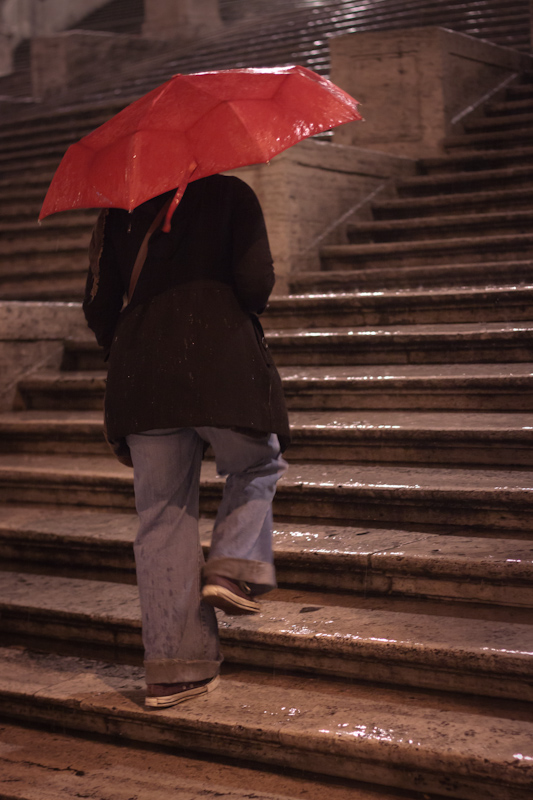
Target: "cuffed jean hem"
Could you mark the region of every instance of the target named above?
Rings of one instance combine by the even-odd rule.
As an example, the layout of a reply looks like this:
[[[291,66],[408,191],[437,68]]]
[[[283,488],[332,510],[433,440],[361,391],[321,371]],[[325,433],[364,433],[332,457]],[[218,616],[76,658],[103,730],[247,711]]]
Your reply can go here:
[[[188,661],[177,659],[162,659],[144,661],[146,684],[176,683],[200,681],[214,677],[219,673],[221,661]]]
[[[244,581],[250,584],[256,594],[262,594],[277,587],[274,565],[263,561],[224,557],[210,559],[202,568],[202,575],[205,580],[212,575],[219,575],[234,580]]]

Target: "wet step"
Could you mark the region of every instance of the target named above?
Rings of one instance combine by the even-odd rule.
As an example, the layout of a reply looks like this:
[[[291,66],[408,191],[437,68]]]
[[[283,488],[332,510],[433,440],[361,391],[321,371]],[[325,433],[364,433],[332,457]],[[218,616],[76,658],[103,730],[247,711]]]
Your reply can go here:
[[[418,289],[407,289],[367,291],[318,294],[314,293],[271,297],[267,310],[261,319],[266,331],[282,328],[289,329],[303,327],[310,329],[336,325],[372,325],[487,322],[530,319],[533,296],[533,285],[521,285],[503,284],[471,287],[457,286],[435,287],[430,291]]]
[[[528,625],[378,610],[353,609],[334,605],[316,606],[305,604],[305,597],[297,603],[263,599],[260,613],[249,617],[229,617],[219,614],[219,627],[225,661],[265,668],[309,672],[351,679],[521,700],[533,702],[533,687],[530,682],[533,638],[533,626]],[[15,635],[29,639],[37,637],[63,640],[70,643],[142,651],[141,619],[137,588],[129,585],[52,576],[0,572],[0,629],[4,636]]]
[[[40,222],[36,220],[32,222],[22,221],[19,220],[0,223],[0,234],[5,238],[9,235],[11,239],[17,236],[27,239],[28,236],[33,236],[38,235],[45,236],[55,232],[65,233],[67,236],[79,228],[86,230],[90,230],[96,220],[98,212],[79,209],[79,210],[52,215]]]
[[[50,272],[41,277],[29,276],[25,279],[3,280],[0,276],[0,300],[31,301],[61,300],[68,301],[78,301],[83,297],[86,280],[86,269],[82,271],[77,271],[70,274]]]
[[[488,708],[477,711],[442,706],[437,710],[404,695],[374,688],[371,696],[356,684],[340,684],[309,678],[302,684],[294,680],[242,673],[223,678],[219,690],[169,710],[148,711],[143,708],[144,690],[141,668],[82,659],[3,648],[0,669],[0,709],[18,722],[51,724],[87,732],[113,731],[127,741],[164,745],[178,751],[207,752],[261,763],[300,768],[310,772],[440,793],[452,785],[456,798],[500,800],[502,788],[517,800],[526,800],[532,780],[530,761],[533,723],[502,715]]]
[[[512,233],[519,234],[531,232],[533,225],[533,210],[526,209],[510,211],[485,213],[463,213],[459,218],[456,214],[430,217],[425,216],[418,218],[414,217],[398,219],[379,220],[372,222],[358,222],[347,225],[348,240],[354,244],[369,242],[382,242],[429,239],[434,238],[458,238],[484,234],[488,237]]]
[[[530,414],[483,414],[382,411],[368,412],[295,411],[290,414],[292,440],[290,455],[293,460],[352,461],[439,464],[533,466],[533,430]],[[21,411],[0,413],[0,452],[105,454],[109,451],[102,432],[102,411]]]
[[[528,362],[533,354],[533,322],[523,322],[502,323],[464,323],[361,328],[337,328],[291,331],[268,331],[267,342],[280,366],[290,365],[393,364],[484,362]]]
[[[497,186],[501,189],[519,186],[530,186],[533,175],[533,167],[528,165],[510,167],[490,168],[474,171],[438,172],[401,179],[396,182],[396,188],[399,195],[403,197],[434,195],[440,192],[465,192],[480,191],[485,189],[490,190]],[[447,158],[441,158],[441,162],[446,163]]]
[[[274,504],[275,514],[295,519],[318,518],[352,523],[356,520],[393,523],[469,526],[484,528],[529,530],[533,499],[533,470],[473,469],[371,465],[291,463],[290,472],[279,481]],[[106,509],[133,509],[133,472],[110,457],[88,455],[74,456],[58,455],[0,454],[0,498],[3,502],[80,505]],[[201,513],[211,514],[217,510],[224,482],[216,473],[214,462],[203,464],[201,487]]]
[[[514,166],[533,165],[533,147],[514,147],[506,150],[487,150],[475,151],[463,154],[450,155],[443,157],[424,158],[417,161],[418,169],[425,174],[432,174],[460,172],[467,170],[485,170]]]
[[[440,289],[453,291],[453,287],[463,288],[474,287],[482,291],[488,283],[507,285],[511,279],[520,287],[530,284],[533,264],[530,260],[510,260],[497,262],[488,260],[480,263],[450,261],[444,264],[428,264],[410,267],[403,265],[401,270],[393,266],[359,268],[354,262],[351,269],[347,269],[300,272],[290,276],[290,290],[295,294],[317,294],[334,293],[338,295],[363,291],[375,293],[386,290],[400,291],[411,290]]]
[[[533,186],[524,186],[510,189],[451,194],[439,194],[431,196],[391,199],[372,204],[372,212],[375,219],[379,220],[431,216],[442,214],[447,215],[460,215],[474,211],[478,213],[493,211],[503,212],[519,208],[533,208]]]
[[[108,120],[113,115],[104,113],[81,119],[57,119],[35,125],[21,125],[17,131],[7,130],[0,126],[0,146],[2,153],[13,153],[13,157],[17,157],[16,152],[27,154],[28,150],[35,148],[44,148],[50,146],[63,146],[64,151],[69,144],[78,140]]]
[[[363,328],[355,327],[317,328],[301,330],[268,330],[266,339],[278,365],[312,365],[417,363],[488,362],[500,361],[517,362],[531,360],[533,344],[533,322],[507,322],[461,323],[443,323]],[[73,342],[68,345],[65,366],[76,369],[89,370],[102,367],[102,351],[91,342],[77,344]]]
[[[529,538],[517,539],[517,532],[483,530],[475,536],[468,535],[468,529],[448,528],[441,532],[356,526],[283,522],[275,520],[273,537],[278,583],[308,590],[347,592],[352,599],[351,607],[366,607],[361,598],[380,609],[377,600],[420,598],[424,605],[398,606],[400,610],[430,613],[427,599],[437,599],[440,605],[430,611],[451,615],[460,611],[463,616],[474,618],[467,608],[473,603],[487,604],[480,610],[483,620],[526,622],[516,611],[533,607],[533,543]],[[68,574],[72,577],[99,577],[108,581],[132,583],[134,579],[133,542],[139,525],[135,513],[109,512],[83,508],[7,504],[0,511],[0,553],[4,569],[40,570],[48,574]],[[207,555],[213,525],[212,519],[201,518],[199,524],[200,537]],[[498,615],[495,608],[514,607],[507,617]],[[449,606],[440,611],[443,601]]]
[[[393,365],[349,367],[335,366],[321,367],[279,368],[289,409],[390,409],[502,411],[531,411],[531,393],[533,389],[533,364],[490,364]],[[105,371],[83,371],[77,372],[41,371],[18,383],[18,408],[32,410],[98,410],[102,408],[105,386]]]
[[[59,257],[73,251],[85,250],[85,259],[87,268],[87,254],[89,237],[92,226],[89,222],[81,223],[75,219],[69,218],[73,220],[66,228],[63,222],[40,227],[36,223],[27,227],[26,232],[11,230],[3,236],[0,242],[0,258],[7,261],[11,258],[15,259],[15,263],[10,274],[20,274],[24,256],[28,255],[50,260],[53,266],[56,253]]]
[[[58,164],[71,141],[70,136],[66,142],[61,136],[51,142],[42,144],[38,143],[16,147],[16,143],[11,147],[0,147],[0,172],[6,164],[9,167],[11,163],[16,162],[19,167],[34,160],[42,160],[55,159]]]
[[[483,111],[486,117],[506,117],[509,115],[516,115],[533,114],[533,87],[520,87],[521,90],[525,88],[528,96],[521,97],[517,99],[512,98],[490,103],[484,106]]]
[[[13,160],[9,160],[0,165],[0,180],[7,182],[17,178],[26,178],[28,181],[33,175],[46,172],[51,174],[52,177],[62,157],[59,155],[45,156],[32,158]]]
[[[533,128],[533,104],[529,104],[532,106],[530,113],[519,113],[511,114],[505,113],[499,116],[493,113],[490,115],[464,121],[463,126],[466,133],[488,132],[498,130],[512,129],[518,127],[526,127]],[[494,112],[494,105],[491,110]]]
[[[434,288],[430,291],[416,288],[408,289],[386,290],[382,287],[376,291],[312,293],[271,296],[266,312],[260,317],[264,329],[269,332],[279,328],[290,330],[302,327],[310,329],[336,325],[377,325],[431,323],[517,321],[530,319],[533,302],[533,286],[515,283],[470,287],[453,285]],[[102,367],[101,351],[93,341],[66,341],[65,367],[71,369],[97,369]]]
[[[445,149],[450,149],[454,155],[461,152],[466,153],[469,149],[490,148],[501,148],[524,147],[531,143],[533,132],[533,126],[529,127],[521,127],[517,126],[482,132],[471,132],[464,135],[460,135],[445,137],[442,142]]]
[[[507,100],[513,101],[533,98],[533,85],[530,81],[519,84],[515,84],[507,88],[505,94]]]
[[[130,741],[126,748],[120,742],[83,736],[2,722],[0,729],[0,749],[2,753],[2,775],[4,783],[10,786],[10,800],[55,800],[80,796],[97,799],[105,792],[106,800],[129,800],[134,797],[140,800],[192,800],[196,798],[234,800],[250,800],[251,795],[257,800],[292,800],[302,795],[308,800],[322,800],[326,796],[331,800],[440,800],[435,795],[431,796],[389,788],[293,772],[287,766],[277,769],[271,766],[247,765],[233,761],[227,763],[161,749],[147,748]]]
[[[19,135],[32,135],[40,133],[49,133],[56,130],[78,130],[78,126],[91,126],[95,127],[111,117],[127,104],[127,100],[120,98],[109,98],[104,101],[97,102],[87,101],[82,104],[61,108],[54,108],[44,111],[40,110],[24,119],[3,122],[0,126],[0,142],[4,139],[8,140]]]
[[[393,265],[399,267],[425,266],[431,263],[437,265],[445,265],[454,260],[466,262],[480,263],[490,261],[515,261],[529,258],[533,242],[533,232],[511,235],[478,236],[405,241],[385,242],[366,244],[345,244],[324,246],[320,250],[322,268],[326,270],[380,268]]]
[[[64,299],[79,302],[83,297],[87,272],[87,238],[83,236],[77,248],[67,249],[61,252],[54,252],[52,248],[47,252],[18,253],[12,256],[0,255],[0,300],[52,300]],[[56,238],[57,245],[61,242],[61,237]]]

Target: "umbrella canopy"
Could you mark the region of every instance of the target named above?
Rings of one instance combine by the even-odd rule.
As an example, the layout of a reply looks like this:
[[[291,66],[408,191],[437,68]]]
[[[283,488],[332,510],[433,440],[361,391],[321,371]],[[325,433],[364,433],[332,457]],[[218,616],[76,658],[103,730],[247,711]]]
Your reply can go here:
[[[302,139],[344,123],[361,119],[356,101],[333,83],[304,67],[292,66],[272,69],[240,69],[175,76],[130,105],[67,150],[54,176],[41,209],[39,220],[56,212],[77,208],[116,207],[130,211],[147,200],[179,186],[168,211],[164,229],[169,230],[171,217],[189,181],[239,167],[268,161],[274,156]]]

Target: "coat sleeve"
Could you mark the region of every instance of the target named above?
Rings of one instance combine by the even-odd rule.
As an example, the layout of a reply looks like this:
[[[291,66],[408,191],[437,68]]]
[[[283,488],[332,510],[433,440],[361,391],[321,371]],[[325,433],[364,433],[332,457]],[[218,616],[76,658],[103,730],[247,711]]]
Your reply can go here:
[[[258,199],[252,189],[240,179],[235,191],[232,213],[232,266],[235,292],[241,304],[248,312],[259,314],[264,310],[275,282],[273,265],[264,218]]]
[[[108,352],[111,346],[115,329],[123,303],[124,289],[119,271],[112,240],[109,234],[109,211],[105,208],[100,214],[92,234],[89,250],[89,267],[83,304],[83,309],[88,325],[95,334],[98,344]]]

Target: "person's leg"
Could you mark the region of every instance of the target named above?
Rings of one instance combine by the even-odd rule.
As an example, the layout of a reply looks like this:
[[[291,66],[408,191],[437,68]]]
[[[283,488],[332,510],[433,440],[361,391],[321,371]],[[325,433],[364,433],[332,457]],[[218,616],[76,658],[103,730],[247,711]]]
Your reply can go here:
[[[135,501],[140,523],[134,547],[142,616],[143,641],[145,650],[146,681],[148,685],[207,681],[218,674],[220,662],[216,619],[213,610],[201,602],[201,573],[203,558],[198,535],[199,476],[204,443],[193,429],[180,429],[169,431],[154,431],[127,436],[134,466]]]
[[[278,480],[287,469],[287,464],[281,455],[278,437],[274,434],[257,437],[226,429],[209,427],[196,429],[201,436],[212,445],[219,474],[227,476],[223,497],[216,518],[208,561],[203,570],[204,579],[207,585],[217,576],[239,583],[243,582],[249,586],[251,595],[258,595],[276,587],[272,548],[272,504]],[[258,609],[257,604],[243,604],[241,610],[216,602],[216,591],[204,587],[203,598],[231,613],[247,613]]]

